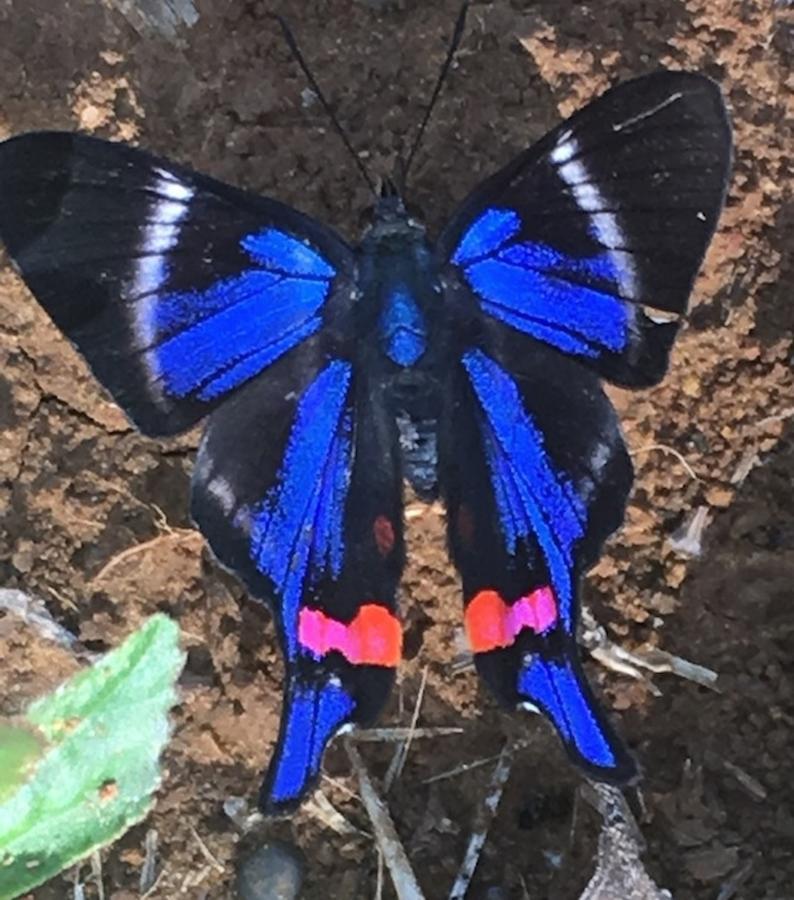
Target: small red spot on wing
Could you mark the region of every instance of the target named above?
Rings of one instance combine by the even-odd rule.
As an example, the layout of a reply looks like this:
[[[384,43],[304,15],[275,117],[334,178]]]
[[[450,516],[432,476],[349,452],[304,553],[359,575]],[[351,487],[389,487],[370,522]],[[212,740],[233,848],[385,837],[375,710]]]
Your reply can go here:
[[[393,550],[395,541],[395,535],[393,526],[390,520],[384,515],[380,515],[376,517],[373,526],[373,533],[377,548],[381,556],[385,557]]]
[[[458,536],[464,544],[469,545],[473,542],[474,536],[474,520],[470,507],[465,504],[461,504],[458,508],[456,518],[456,527]]]

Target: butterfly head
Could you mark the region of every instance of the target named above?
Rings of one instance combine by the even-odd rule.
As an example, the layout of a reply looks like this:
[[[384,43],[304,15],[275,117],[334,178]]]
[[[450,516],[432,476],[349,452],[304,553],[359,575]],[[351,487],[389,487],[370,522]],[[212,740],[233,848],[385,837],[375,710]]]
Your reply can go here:
[[[397,235],[411,237],[416,240],[424,240],[426,229],[418,211],[407,204],[404,200],[396,179],[387,176],[381,179],[375,203],[365,211],[362,217],[363,230],[362,242],[375,241]]]

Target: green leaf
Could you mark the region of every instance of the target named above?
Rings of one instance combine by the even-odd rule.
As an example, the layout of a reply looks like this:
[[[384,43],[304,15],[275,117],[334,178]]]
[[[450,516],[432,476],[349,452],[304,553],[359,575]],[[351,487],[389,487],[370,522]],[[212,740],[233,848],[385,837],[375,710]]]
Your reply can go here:
[[[155,615],[116,649],[48,695],[34,702],[26,712],[27,735],[35,739],[36,747],[19,736],[22,729],[14,727],[7,746],[4,731],[0,731],[0,743],[15,767],[4,795],[0,784],[0,900],[17,897],[118,836],[147,814],[160,779],[159,756],[171,732],[167,712],[176,701],[175,683],[183,664],[176,624],[164,615]],[[21,777],[28,779],[17,788]]]
[[[4,800],[27,780],[36,761],[41,757],[46,743],[42,735],[23,722],[0,721],[0,801]]]

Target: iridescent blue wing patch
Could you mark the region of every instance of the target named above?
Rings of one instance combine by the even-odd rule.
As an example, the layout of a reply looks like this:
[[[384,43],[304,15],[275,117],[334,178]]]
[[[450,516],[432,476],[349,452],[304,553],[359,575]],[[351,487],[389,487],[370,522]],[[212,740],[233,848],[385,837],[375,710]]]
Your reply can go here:
[[[633,760],[612,728],[588,685],[579,660],[575,636],[579,612],[578,588],[581,574],[598,558],[604,539],[621,524],[633,473],[614,413],[594,373],[540,345],[530,354],[520,355],[518,335],[499,347],[498,355],[476,348],[465,351],[449,386],[452,401],[446,405],[440,433],[439,461],[440,487],[447,507],[450,547],[463,581],[466,631],[479,672],[498,698],[508,706],[538,709],[551,720],[573,761],[595,777],[616,782],[627,781],[637,772]],[[509,372],[503,363],[506,359],[522,361]]]
[[[490,322],[517,331],[584,362],[603,377],[632,387],[656,383],[666,370],[669,351],[724,200],[731,155],[731,138],[725,107],[718,87],[705,77],[685,73],[663,72],[625,83],[605,93],[472,192],[443,233],[438,244],[439,264],[447,263],[447,284],[466,286]]]
[[[352,254],[346,244],[331,231],[286,206],[235,189],[135,149],[79,135],[62,133],[33,133],[0,143],[0,235],[25,281],[50,317],[86,358],[96,375],[143,433],[168,434],[184,430],[215,407],[220,400],[321,329],[332,297],[340,308],[351,301]]]
[[[262,791],[261,806],[270,812],[295,806],[316,781],[326,744],[343,728],[371,721],[387,700],[401,652],[402,632],[396,613],[396,591],[403,563],[401,500],[396,428],[366,377],[349,360],[326,356],[321,335],[315,335],[277,361],[267,372],[244,385],[210,416],[193,477],[192,514],[220,562],[242,577],[254,595],[270,604],[285,659],[286,675],[281,731]]]

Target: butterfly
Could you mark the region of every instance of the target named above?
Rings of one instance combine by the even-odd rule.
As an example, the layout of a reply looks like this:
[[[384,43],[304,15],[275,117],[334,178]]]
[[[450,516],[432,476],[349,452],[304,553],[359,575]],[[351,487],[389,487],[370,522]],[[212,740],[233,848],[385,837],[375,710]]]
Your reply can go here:
[[[462,581],[465,630],[481,677],[505,706],[540,711],[551,721],[572,761],[593,778],[622,784],[637,776],[637,763],[608,721],[585,678],[576,643],[580,577],[598,558],[604,541],[622,522],[633,473],[615,412],[601,381],[638,389],[661,379],[691,290],[723,205],[731,155],[731,131],[718,85],[694,73],[660,71],[613,87],[473,190],[434,242],[387,180],[375,207],[373,222],[355,248],[326,226],[272,199],[255,196],[134,148],[76,133],[25,133],[0,144],[0,236],[31,292],[139,430],[150,436],[174,435],[207,418],[192,479],[191,515],[220,563],[240,577],[254,596],[269,602],[286,667],[281,732],[259,796],[264,811],[293,809],[316,781],[326,746],[339,731],[372,722],[388,699],[403,646],[396,599],[405,558],[402,495],[404,478],[424,497],[439,494],[446,508],[450,554]]]

